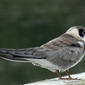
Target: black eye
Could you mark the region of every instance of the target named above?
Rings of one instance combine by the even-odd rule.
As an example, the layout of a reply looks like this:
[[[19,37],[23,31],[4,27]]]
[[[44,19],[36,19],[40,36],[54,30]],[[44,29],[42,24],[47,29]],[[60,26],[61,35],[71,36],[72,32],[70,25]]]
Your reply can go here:
[[[85,33],[85,30],[81,29],[79,29],[79,35],[82,37],[84,37]]]

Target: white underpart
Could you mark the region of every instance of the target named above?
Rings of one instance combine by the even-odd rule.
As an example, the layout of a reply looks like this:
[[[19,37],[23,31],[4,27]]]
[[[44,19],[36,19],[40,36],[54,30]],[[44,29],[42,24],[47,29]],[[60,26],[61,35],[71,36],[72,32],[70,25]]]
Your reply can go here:
[[[61,68],[53,64],[45,59],[25,59],[29,61],[28,62],[32,63],[33,65],[41,67],[49,70],[53,72],[56,72],[56,69],[61,69]]]
[[[53,72],[56,72],[56,69],[61,69],[61,68],[53,64],[45,59],[31,59],[23,58],[27,61],[21,60],[22,61],[18,60],[13,60],[1,57],[3,58],[1,59],[3,59],[14,62],[17,62],[26,63],[24,62],[28,63],[26,62],[31,63],[35,66],[38,66],[49,70]]]
[[[84,43],[80,41],[78,41],[78,43],[82,48],[84,45]]]
[[[81,39],[85,41],[85,34],[84,37]]]

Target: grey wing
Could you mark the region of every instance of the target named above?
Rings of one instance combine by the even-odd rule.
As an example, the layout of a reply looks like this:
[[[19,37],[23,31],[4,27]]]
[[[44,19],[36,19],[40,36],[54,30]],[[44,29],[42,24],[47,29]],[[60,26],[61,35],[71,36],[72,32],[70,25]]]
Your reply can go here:
[[[36,48],[31,48],[17,49],[10,49],[4,48],[0,48],[0,58],[11,60],[16,60],[23,61],[27,61],[27,59],[45,59],[45,54],[44,56],[43,50],[38,47],[34,47]]]
[[[65,47],[60,47],[60,48],[54,51],[48,52],[47,51],[48,58],[47,56],[48,61],[49,61],[58,66],[62,68],[63,69],[67,69],[74,66],[75,65],[84,57],[82,55],[84,50],[80,47],[75,47],[77,46],[73,47],[75,46],[71,47],[73,46],[63,46]]]

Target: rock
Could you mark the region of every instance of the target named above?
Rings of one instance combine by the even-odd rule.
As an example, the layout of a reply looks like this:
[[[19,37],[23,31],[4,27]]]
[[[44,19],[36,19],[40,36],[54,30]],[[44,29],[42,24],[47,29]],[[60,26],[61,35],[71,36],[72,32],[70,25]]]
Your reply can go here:
[[[60,80],[57,78],[50,79],[39,81],[33,83],[25,84],[23,85],[85,85],[85,72],[82,73],[70,75],[73,77],[71,78],[76,78],[81,80]],[[64,77],[67,78],[67,76]]]

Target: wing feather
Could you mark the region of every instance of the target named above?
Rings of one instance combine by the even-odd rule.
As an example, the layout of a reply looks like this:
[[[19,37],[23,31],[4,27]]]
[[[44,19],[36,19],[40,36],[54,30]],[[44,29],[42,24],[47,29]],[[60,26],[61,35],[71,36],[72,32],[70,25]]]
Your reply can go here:
[[[76,47],[69,45],[61,47],[58,49],[54,51],[53,50],[49,52],[47,52],[48,58],[47,56],[47,60],[58,66],[59,66],[64,69],[67,68],[69,68],[71,66],[72,68],[72,66],[77,64],[84,56],[83,53],[84,55],[84,50],[81,46],[80,48],[78,44],[76,45],[74,46]],[[75,44],[76,44],[76,43],[75,42]]]
[[[44,54],[40,51],[37,51],[41,48],[37,47],[36,48],[32,48],[18,49],[12,49],[0,48],[0,58],[8,59],[13,60],[26,60],[30,58],[31,59],[45,59],[45,58]]]

